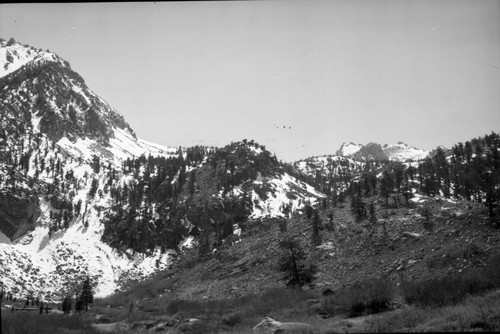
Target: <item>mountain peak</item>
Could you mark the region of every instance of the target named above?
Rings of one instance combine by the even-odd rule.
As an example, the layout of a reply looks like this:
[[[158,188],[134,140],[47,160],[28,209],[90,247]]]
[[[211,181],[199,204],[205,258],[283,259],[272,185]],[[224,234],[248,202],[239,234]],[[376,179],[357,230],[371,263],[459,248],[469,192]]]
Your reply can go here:
[[[16,71],[29,63],[46,62],[51,62],[58,63],[65,67],[70,67],[69,63],[54,53],[48,50],[44,51],[25,44],[18,43],[12,38],[7,41],[4,39],[0,39],[0,58],[2,61],[0,68],[0,79]]]
[[[0,105],[10,116],[9,124],[1,124],[12,140],[20,139],[27,134],[45,135],[68,153],[89,160],[94,154],[112,160],[138,156],[147,154],[170,156],[177,150],[146,142],[139,139],[120,113],[89,89],[81,76],[70,68],[70,64],[52,52],[21,44],[12,39],[0,41]]]
[[[356,144],[352,142],[343,142],[339,149],[335,152],[337,156],[348,157],[353,155],[361,149],[364,146],[360,144]]]
[[[421,160],[428,156],[429,152],[407,144],[399,140],[396,144],[386,144],[382,145],[375,142],[370,142],[366,145],[356,144],[352,142],[344,142],[336,152],[335,156],[345,157],[349,157],[359,161],[376,160],[393,160],[398,161],[417,160]]]
[[[429,152],[425,150],[420,149],[400,141],[398,141],[397,144],[387,144],[383,146],[383,151],[387,156],[389,160],[402,161],[400,162],[411,160],[421,160],[428,156]]]

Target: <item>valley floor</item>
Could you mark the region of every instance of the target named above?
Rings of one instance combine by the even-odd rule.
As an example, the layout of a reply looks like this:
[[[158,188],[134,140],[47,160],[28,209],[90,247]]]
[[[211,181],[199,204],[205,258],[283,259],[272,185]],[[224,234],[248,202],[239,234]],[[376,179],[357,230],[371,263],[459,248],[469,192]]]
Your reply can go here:
[[[108,308],[97,305],[93,310],[87,313],[66,315],[62,314],[38,314],[38,312],[11,312],[3,308],[3,334],[36,333],[72,333],[150,333],[154,332],[177,333],[255,333],[252,329],[263,318],[242,306],[232,309],[216,310],[222,314],[201,311],[201,304],[192,304],[196,318],[189,318],[189,312],[178,312],[174,314],[153,315],[155,312],[143,312],[135,310],[129,315],[127,309]],[[435,332],[500,331],[500,289],[483,295],[471,296],[457,305],[434,308],[422,308],[407,306],[385,313],[349,318],[345,313],[325,320],[312,313],[306,299],[295,305],[289,304],[280,308],[269,310],[272,317],[279,321],[290,321],[304,323],[310,325],[312,333],[348,333],[371,332],[375,333],[398,332]],[[307,297],[302,291],[293,296],[285,292],[288,298],[294,299]],[[145,308],[149,307],[148,303],[144,303]]]

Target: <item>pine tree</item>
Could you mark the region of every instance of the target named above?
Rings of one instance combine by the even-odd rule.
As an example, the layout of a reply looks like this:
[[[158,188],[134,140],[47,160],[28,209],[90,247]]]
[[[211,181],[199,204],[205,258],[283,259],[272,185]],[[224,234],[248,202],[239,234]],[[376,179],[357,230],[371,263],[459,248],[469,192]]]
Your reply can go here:
[[[421,208],[421,214],[424,219],[423,226],[426,231],[432,232],[433,229],[432,214],[431,206],[427,205]]]
[[[287,230],[287,219],[281,219],[279,220],[280,232],[285,233]]]
[[[194,195],[196,179],[196,175],[195,171],[194,171],[190,173],[190,177],[188,187],[189,188],[189,192],[190,196],[192,196]]]
[[[88,197],[93,199],[97,191],[99,184],[99,183],[98,179],[93,178],[91,183],[91,187],[88,193]]]
[[[201,231],[198,252],[199,257],[202,258],[206,257],[210,252],[210,243],[208,231],[205,230]]]
[[[409,182],[409,173],[405,173],[405,177],[402,190],[405,201],[408,206],[409,203],[409,199],[413,196],[411,186]]]
[[[62,310],[65,314],[69,314],[71,312],[72,306],[72,301],[71,297],[67,296],[66,296],[63,301],[62,306]]]
[[[288,237],[279,243],[279,246],[285,251],[280,260],[280,268],[285,274],[284,279],[287,280],[287,285],[300,286],[311,282],[314,278],[314,273],[316,272],[316,268],[313,264],[306,267],[304,263],[306,258],[305,253],[299,243],[295,238]]]
[[[351,210],[354,215],[355,213],[356,219],[358,222],[366,218],[366,209],[365,204],[362,199],[358,194],[354,194],[352,198],[351,205]]]
[[[75,304],[75,311],[77,311],[80,315],[82,308],[82,304],[80,298],[77,298]]]
[[[328,230],[333,231],[334,229],[334,215],[333,211],[330,211],[327,216],[328,218]]]
[[[314,209],[308,204],[306,204],[305,209],[305,213],[307,218],[310,219],[312,216],[314,212]]]
[[[338,199],[339,205],[340,203],[340,208],[343,208],[343,204],[345,200],[345,196],[342,190],[339,194]]]
[[[385,170],[380,181],[380,191],[381,195],[385,198],[386,202],[386,206],[390,206],[388,200],[392,192],[393,188],[393,181],[392,176],[389,172],[389,171]]]
[[[313,246],[319,246],[321,243],[320,228],[321,220],[320,218],[317,210],[314,210],[312,222],[312,235],[311,242]]]
[[[88,311],[88,304],[92,304],[93,302],[93,298],[92,287],[91,285],[89,276],[88,275],[86,279],[84,282],[81,293],[80,297],[81,305],[85,307],[85,311]]]
[[[377,222],[376,211],[375,207],[374,202],[371,202],[369,208],[369,212],[370,216],[369,220],[372,227],[376,225]]]

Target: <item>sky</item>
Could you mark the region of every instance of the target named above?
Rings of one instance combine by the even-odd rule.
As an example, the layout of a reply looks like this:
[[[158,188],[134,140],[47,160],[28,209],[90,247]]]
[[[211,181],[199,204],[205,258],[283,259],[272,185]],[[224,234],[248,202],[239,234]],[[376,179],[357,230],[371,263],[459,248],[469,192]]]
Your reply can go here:
[[[89,88],[122,114],[138,136],[149,141],[171,146],[213,145],[222,146],[234,141],[251,138],[264,145],[281,160],[289,162],[316,155],[334,154],[343,142],[392,144],[400,141],[429,151],[438,145],[448,146],[500,130],[500,1],[437,0],[433,1],[348,1],[327,1],[228,1],[200,2],[0,4],[0,37],[54,52],[70,63],[72,68],[84,78]]]

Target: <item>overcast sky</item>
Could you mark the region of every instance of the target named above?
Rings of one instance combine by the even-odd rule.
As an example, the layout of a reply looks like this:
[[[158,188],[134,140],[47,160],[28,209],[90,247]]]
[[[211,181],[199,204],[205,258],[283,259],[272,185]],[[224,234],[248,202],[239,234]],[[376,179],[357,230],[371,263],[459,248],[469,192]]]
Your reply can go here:
[[[500,133],[500,1],[349,1],[302,1],[172,2],[146,3],[0,4],[0,36],[6,39],[14,37],[18,42],[53,51],[70,63],[73,69],[83,77],[90,88],[124,116],[140,138],[166,145],[187,146],[199,144],[221,146],[233,141],[254,138],[286,162],[314,155],[335,153],[343,141],[390,143],[401,141],[427,150],[441,144],[447,146],[495,131]]]

